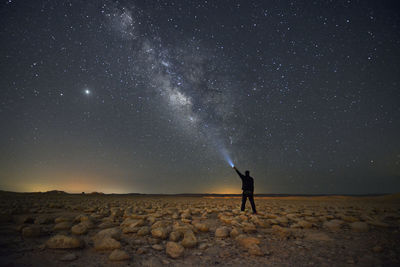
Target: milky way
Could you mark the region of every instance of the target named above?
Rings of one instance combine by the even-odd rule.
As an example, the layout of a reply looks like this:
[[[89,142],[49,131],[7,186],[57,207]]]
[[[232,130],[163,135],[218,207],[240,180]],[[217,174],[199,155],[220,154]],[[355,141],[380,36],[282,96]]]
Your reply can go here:
[[[255,180],[255,193],[374,193],[400,191],[400,89],[400,39],[398,5],[396,1],[377,2],[372,1],[159,1],[6,1],[1,3],[0,30],[1,57],[0,146],[2,150],[0,158],[0,189],[19,191],[41,191],[57,189],[73,192],[89,191],[158,193],[207,192],[240,192],[240,180],[227,163],[231,158],[240,171],[249,169]]]

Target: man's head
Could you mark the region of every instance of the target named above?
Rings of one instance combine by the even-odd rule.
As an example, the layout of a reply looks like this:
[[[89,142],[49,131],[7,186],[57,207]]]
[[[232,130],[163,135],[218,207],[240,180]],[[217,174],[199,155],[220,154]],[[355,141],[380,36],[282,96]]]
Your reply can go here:
[[[248,177],[250,173],[247,169],[245,172],[246,177],[247,175]]]

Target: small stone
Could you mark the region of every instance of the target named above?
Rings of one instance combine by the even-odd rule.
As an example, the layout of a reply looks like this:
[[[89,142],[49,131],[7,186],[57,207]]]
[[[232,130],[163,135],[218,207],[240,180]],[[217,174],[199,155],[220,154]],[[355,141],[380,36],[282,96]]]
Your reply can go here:
[[[121,235],[121,231],[119,228],[115,227],[116,228],[112,228],[104,229],[98,232],[93,238],[95,240],[99,239],[100,240],[104,238],[105,237],[111,237],[117,240],[119,240]]]
[[[308,229],[312,227],[312,223],[309,222],[305,220],[301,220],[296,223],[302,228],[307,229]]]
[[[57,223],[54,227],[54,230],[70,230],[70,229],[72,225],[72,223],[68,221],[65,221]]]
[[[202,250],[206,249],[208,246],[208,244],[206,243],[203,243],[199,244],[198,248]]]
[[[261,256],[265,255],[264,254],[260,248],[257,244],[252,244],[247,248],[250,255]]]
[[[215,233],[215,237],[220,238],[225,238],[229,236],[229,228],[227,227],[220,227],[216,229]]]
[[[209,226],[205,223],[196,223],[195,225],[194,223],[195,228],[200,231],[203,232],[208,232],[209,230]]]
[[[178,232],[175,231],[171,232],[169,236],[169,240],[172,241],[176,242],[180,240],[182,238],[183,234],[183,233],[179,231],[179,232]]]
[[[154,249],[158,251],[161,251],[165,248],[161,245],[159,244],[155,244],[151,247]]]
[[[149,234],[150,232],[150,228],[147,226],[143,226],[137,231],[137,235],[140,236],[145,236]]]
[[[76,225],[74,225],[71,229],[71,231],[73,234],[80,235],[86,234],[88,232],[88,228],[84,225],[80,223]]]
[[[373,252],[378,253],[382,252],[383,250],[384,249],[380,246],[378,245],[372,248]]]
[[[72,253],[67,253],[69,254],[66,254],[62,257],[59,259],[62,261],[73,261],[77,259],[77,258],[76,254]]]
[[[273,232],[279,236],[280,238],[285,239],[289,238],[292,234],[292,232],[287,228],[282,227],[278,225],[273,225],[272,228]]]
[[[175,259],[176,258],[178,258],[182,256],[184,252],[184,247],[178,243],[170,241],[168,241],[166,247],[166,252],[168,256]]]
[[[338,220],[334,219],[336,220],[326,221],[323,223],[323,228],[325,228],[331,231],[339,231],[341,228],[342,223],[343,225],[343,221],[339,220]]]
[[[144,248],[142,247],[139,247],[136,251],[137,254],[140,255],[144,254],[148,251]]]
[[[65,216],[62,216],[55,218],[54,222],[57,224],[63,222],[71,222],[73,218]]]
[[[97,250],[112,250],[121,248],[121,243],[113,238],[111,237],[105,237],[102,239],[97,239],[94,243],[94,248]]]
[[[129,260],[130,258],[130,257],[127,252],[124,251],[119,249],[114,249],[109,256],[109,260],[112,261],[120,261]]]
[[[46,246],[49,248],[56,249],[64,249],[79,248],[83,247],[83,242],[79,239],[75,237],[73,237],[62,235],[57,235],[52,237],[46,242]]]
[[[41,234],[41,228],[38,226],[27,226],[29,227],[24,227],[22,230],[22,236],[25,238],[32,238],[39,237]]]
[[[231,238],[235,238],[241,234],[241,233],[237,228],[233,228],[230,233]]]
[[[197,239],[193,232],[191,231],[187,231],[184,233],[184,237],[181,243],[183,247],[187,248],[191,248],[196,246],[197,244]]]
[[[368,224],[364,222],[354,222],[350,224],[351,229],[355,232],[368,232],[369,228]]]
[[[258,245],[260,244],[260,240],[258,238],[252,237],[248,237],[244,235],[241,235],[236,238],[236,239],[241,246],[247,249],[249,249],[253,244]]]
[[[168,232],[166,228],[162,227],[157,227],[159,228],[156,228],[152,230],[151,231],[152,236],[156,238],[162,239],[166,239],[168,236]]]
[[[327,234],[320,232],[309,232],[311,233],[306,233],[304,238],[307,240],[316,241],[332,241],[332,237],[331,239]]]

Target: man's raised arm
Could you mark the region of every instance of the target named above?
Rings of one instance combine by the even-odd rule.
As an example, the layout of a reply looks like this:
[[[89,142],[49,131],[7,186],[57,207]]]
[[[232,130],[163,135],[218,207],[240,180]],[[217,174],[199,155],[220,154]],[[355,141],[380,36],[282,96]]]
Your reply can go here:
[[[240,177],[241,178],[243,178],[243,175],[235,166],[233,167],[234,169]]]

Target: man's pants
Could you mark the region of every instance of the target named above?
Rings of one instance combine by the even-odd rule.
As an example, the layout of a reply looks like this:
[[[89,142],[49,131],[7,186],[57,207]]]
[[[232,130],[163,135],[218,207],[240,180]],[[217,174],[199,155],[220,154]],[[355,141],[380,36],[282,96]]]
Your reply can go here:
[[[254,193],[250,192],[243,191],[242,196],[242,200],[241,211],[244,211],[245,209],[245,205],[248,197],[252,207],[253,213],[256,213],[256,209],[254,201],[253,194]]]

